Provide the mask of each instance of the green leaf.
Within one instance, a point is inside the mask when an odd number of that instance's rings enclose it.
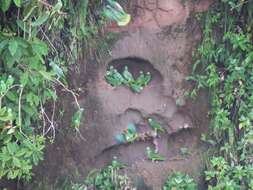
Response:
[[[1,8],[3,12],[5,12],[9,9],[11,2],[11,0],[1,0]]]
[[[42,25],[44,23],[48,20],[49,16],[47,13],[41,16],[33,22],[32,21],[31,26],[35,27],[38,26]]]
[[[0,53],[4,50],[6,45],[8,44],[8,40],[4,40],[0,42]]]
[[[10,108],[3,107],[1,108],[0,109],[0,121],[7,122],[7,121],[11,121],[13,118],[12,112]]]
[[[8,143],[7,146],[8,151],[10,154],[14,154],[16,151],[18,147],[16,143]]]
[[[20,160],[14,157],[13,158],[13,162],[14,166],[21,167],[21,165]]]
[[[39,7],[37,6],[33,6],[24,17],[23,19],[24,23],[32,14],[35,9]]]
[[[28,73],[29,72],[25,72],[25,73],[21,75],[20,79],[20,83],[24,86],[26,86],[27,83],[29,78]]]
[[[58,0],[58,1],[54,7],[53,7],[51,15],[52,14],[53,15],[55,13],[59,11],[61,10],[59,9],[61,9],[63,5],[61,0]]]
[[[11,91],[9,91],[6,95],[7,98],[13,102],[17,102],[18,100],[18,95],[15,93]]]
[[[17,50],[18,46],[18,44],[16,40],[14,39],[12,39],[9,43],[8,49],[9,49],[11,55],[14,56]]]
[[[17,22],[18,27],[23,31],[27,33],[28,33],[27,29],[26,26],[27,28],[27,23],[21,20],[17,19],[16,24]]]
[[[41,70],[38,72],[46,79],[52,81],[53,79],[53,74],[52,73]]]
[[[15,128],[10,128],[7,133],[7,135],[13,134],[15,132]]]
[[[31,44],[33,51],[34,52],[39,55],[47,55],[48,53],[48,47],[46,43],[42,41],[38,40],[36,40],[31,43]]]
[[[21,7],[21,0],[13,0],[14,3],[17,7]]]

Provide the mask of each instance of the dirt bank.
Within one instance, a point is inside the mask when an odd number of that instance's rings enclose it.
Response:
[[[185,92],[191,88],[190,84],[185,81],[185,77],[190,74],[192,65],[192,52],[201,38],[201,30],[199,24],[191,17],[194,13],[207,10],[210,1],[205,0],[199,1],[161,0],[139,0],[129,2],[127,6],[133,18],[129,26],[123,28],[109,27],[108,30],[119,32],[120,38],[112,47],[110,51],[110,56],[104,57],[95,66],[88,64],[88,68],[80,71],[81,75],[87,76],[89,80],[85,85],[80,81],[76,82],[86,87],[86,94],[81,96],[80,103],[85,109],[85,114],[80,129],[85,141],[80,139],[64,129],[69,127],[70,117],[74,110],[72,99],[68,97],[62,97],[61,103],[66,112],[58,127],[58,132],[55,143],[47,148],[45,160],[35,171],[34,183],[44,181],[50,183],[69,177],[75,180],[83,178],[91,169],[103,167],[111,161],[114,156],[128,165],[126,172],[135,179],[137,183],[142,182],[140,189],[150,189],[159,190],[167,176],[174,171],[181,171],[191,174],[201,183],[201,172],[203,168],[201,157],[203,149],[199,139],[200,134],[208,127],[207,113],[208,109],[208,99],[204,92],[194,101],[184,96]],[[142,141],[126,144],[120,144],[115,140],[115,136],[123,132],[129,123],[134,123],[139,131],[144,132],[150,130],[146,122],[149,117],[155,118],[166,129],[166,133],[157,138],[157,144],[160,154],[166,156],[166,162],[153,163],[146,159],[144,152],[147,146],[154,146],[152,140]],[[140,70],[151,73],[152,79],[149,85],[139,94],[133,93],[129,88],[123,87],[114,88],[105,82],[104,77],[106,71],[111,64],[120,71],[126,66],[136,76]],[[182,150],[188,150],[186,155]]]

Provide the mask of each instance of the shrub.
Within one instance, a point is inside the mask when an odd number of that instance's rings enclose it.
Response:
[[[162,189],[163,190],[195,190],[197,189],[197,185],[195,181],[186,174],[183,174],[179,172],[178,172],[169,176],[166,181]]]

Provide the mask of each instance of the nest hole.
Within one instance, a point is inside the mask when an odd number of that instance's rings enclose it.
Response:
[[[111,65],[121,73],[124,71],[124,67],[127,66],[129,71],[131,72],[135,79],[139,76],[139,72],[142,71],[145,73],[150,72],[152,77],[151,83],[156,82],[162,82],[163,80],[163,78],[160,72],[156,69],[154,67],[150,62],[141,58],[133,57],[128,57],[126,58],[122,58],[113,60],[108,64],[108,68],[107,68],[108,70]]]

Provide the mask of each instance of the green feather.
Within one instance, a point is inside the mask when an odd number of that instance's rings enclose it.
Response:
[[[113,68],[115,67],[111,66],[110,67],[109,71],[106,72],[105,78],[108,83],[115,87],[116,86],[120,86],[124,81],[124,79],[120,73],[115,69]]]
[[[124,10],[119,3],[115,2],[117,1],[107,0],[108,4],[104,7],[104,12],[103,10],[105,17],[106,17],[117,22],[118,26],[123,26],[127,25],[130,21],[131,20],[131,16],[124,11]]]
[[[115,136],[115,140],[119,143],[126,143],[127,141],[124,134],[119,134]]]
[[[164,156],[160,155],[153,150],[149,147],[147,147],[146,150],[146,154],[149,160],[154,161],[165,161],[166,159]]]
[[[126,65],[123,72],[123,76],[128,83],[130,83],[134,81],[134,79],[132,75],[128,70],[128,68]]]
[[[149,118],[148,117],[148,122],[151,128],[158,131],[163,132],[165,132],[165,130],[161,125],[161,124],[154,120],[155,119]]]
[[[116,79],[111,75],[106,75],[105,78],[108,83],[114,87],[117,86],[121,85],[121,82]]]
[[[137,131],[136,127],[134,123],[129,123],[127,126],[128,131],[130,131],[134,133],[138,132]]]
[[[74,128],[79,128],[81,120],[82,114],[84,110],[85,109],[81,108],[79,110],[75,112],[72,118],[71,123],[71,127]]]
[[[125,80],[123,76],[115,69],[114,68],[113,77],[117,80],[118,80],[121,85]]]
[[[150,72],[147,72],[144,79],[144,85],[147,86],[149,82],[150,82],[152,77],[151,76]]]
[[[144,86],[145,84],[145,76],[143,72],[144,71],[140,71],[140,74],[138,78],[136,79],[136,83],[141,86]]]
[[[133,92],[140,93],[141,91],[142,89],[143,91],[143,87],[138,84],[134,83],[131,83],[130,86]]]

